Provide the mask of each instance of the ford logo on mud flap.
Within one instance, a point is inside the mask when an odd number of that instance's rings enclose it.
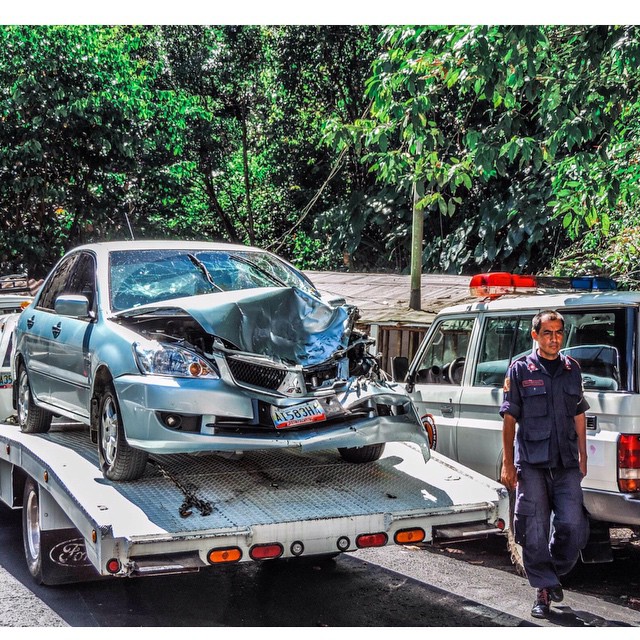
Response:
[[[76,538],[64,541],[56,545],[51,549],[50,556],[51,560],[56,564],[67,567],[81,567],[90,566],[91,564],[87,556],[84,539],[82,538]]]

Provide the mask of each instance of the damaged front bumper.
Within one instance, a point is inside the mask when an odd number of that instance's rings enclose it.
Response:
[[[354,381],[330,397],[339,404],[342,412],[330,420],[301,425],[293,429],[266,428],[260,424],[259,405],[276,407],[280,409],[294,408],[316,398],[277,398],[252,394],[227,384],[222,380],[179,380],[157,376],[141,376],[127,375],[114,380],[127,440],[131,446],[156,454],[203,452],[231,452],[291,448],[298,448],[307,451],[335,448],[361,447],[386,442],[411,442],[419,446],[425,461],[429,459],[429,441],[428,436],[409,397],[395,385],[368,380]],[[184,415],[193,418],[190,430],[170,429],[163,417],[169,415]],[[376,404],[388,407],[388,415],[373,415]],[[326,402],[327,394],[316,397]]]

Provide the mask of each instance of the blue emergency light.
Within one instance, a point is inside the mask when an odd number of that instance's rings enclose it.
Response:
[[[590,291],[595,290],[617,290],[617,283],[611,278],[596,276],[582,276],[580,277],[571,278],[571,288],[578,290],[586,290]]]

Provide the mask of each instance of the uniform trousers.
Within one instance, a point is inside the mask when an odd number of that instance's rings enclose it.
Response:
[[[586,546],[589,535],[589,526],[580,483],[582,478],[579,468],[540,468],[525,464],[518,465],[514,522],[515,540],[523,547],[523,563],[530,585],[537,588],[552,587],[560,584],[559,577],[569,572],[578,560],[580,550]]]

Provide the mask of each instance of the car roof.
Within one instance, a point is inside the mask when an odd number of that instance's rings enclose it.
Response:
[[[587,293],[572,291],[544,293],[530,295],[506,295],[491,301],[485,300],[460,304],[448,307],[439,313],[444,314],[456,314],[472,312],[476,313],[498,311],[520,311],[546,309],[557,309],[586,306],[607,306],[640,305],[640,291],[614,291],[592,292]]]
[[[264,250],[254,247],[244,245],[218,242],[183,240],[131,240],[127,241],[112,241],[86,244],[76,247],[67,253],[82,251],[92,251],[103,254],[115,251],[158,250],[164,249],[215,250],[224,250],[247,251],[263,252]]]

